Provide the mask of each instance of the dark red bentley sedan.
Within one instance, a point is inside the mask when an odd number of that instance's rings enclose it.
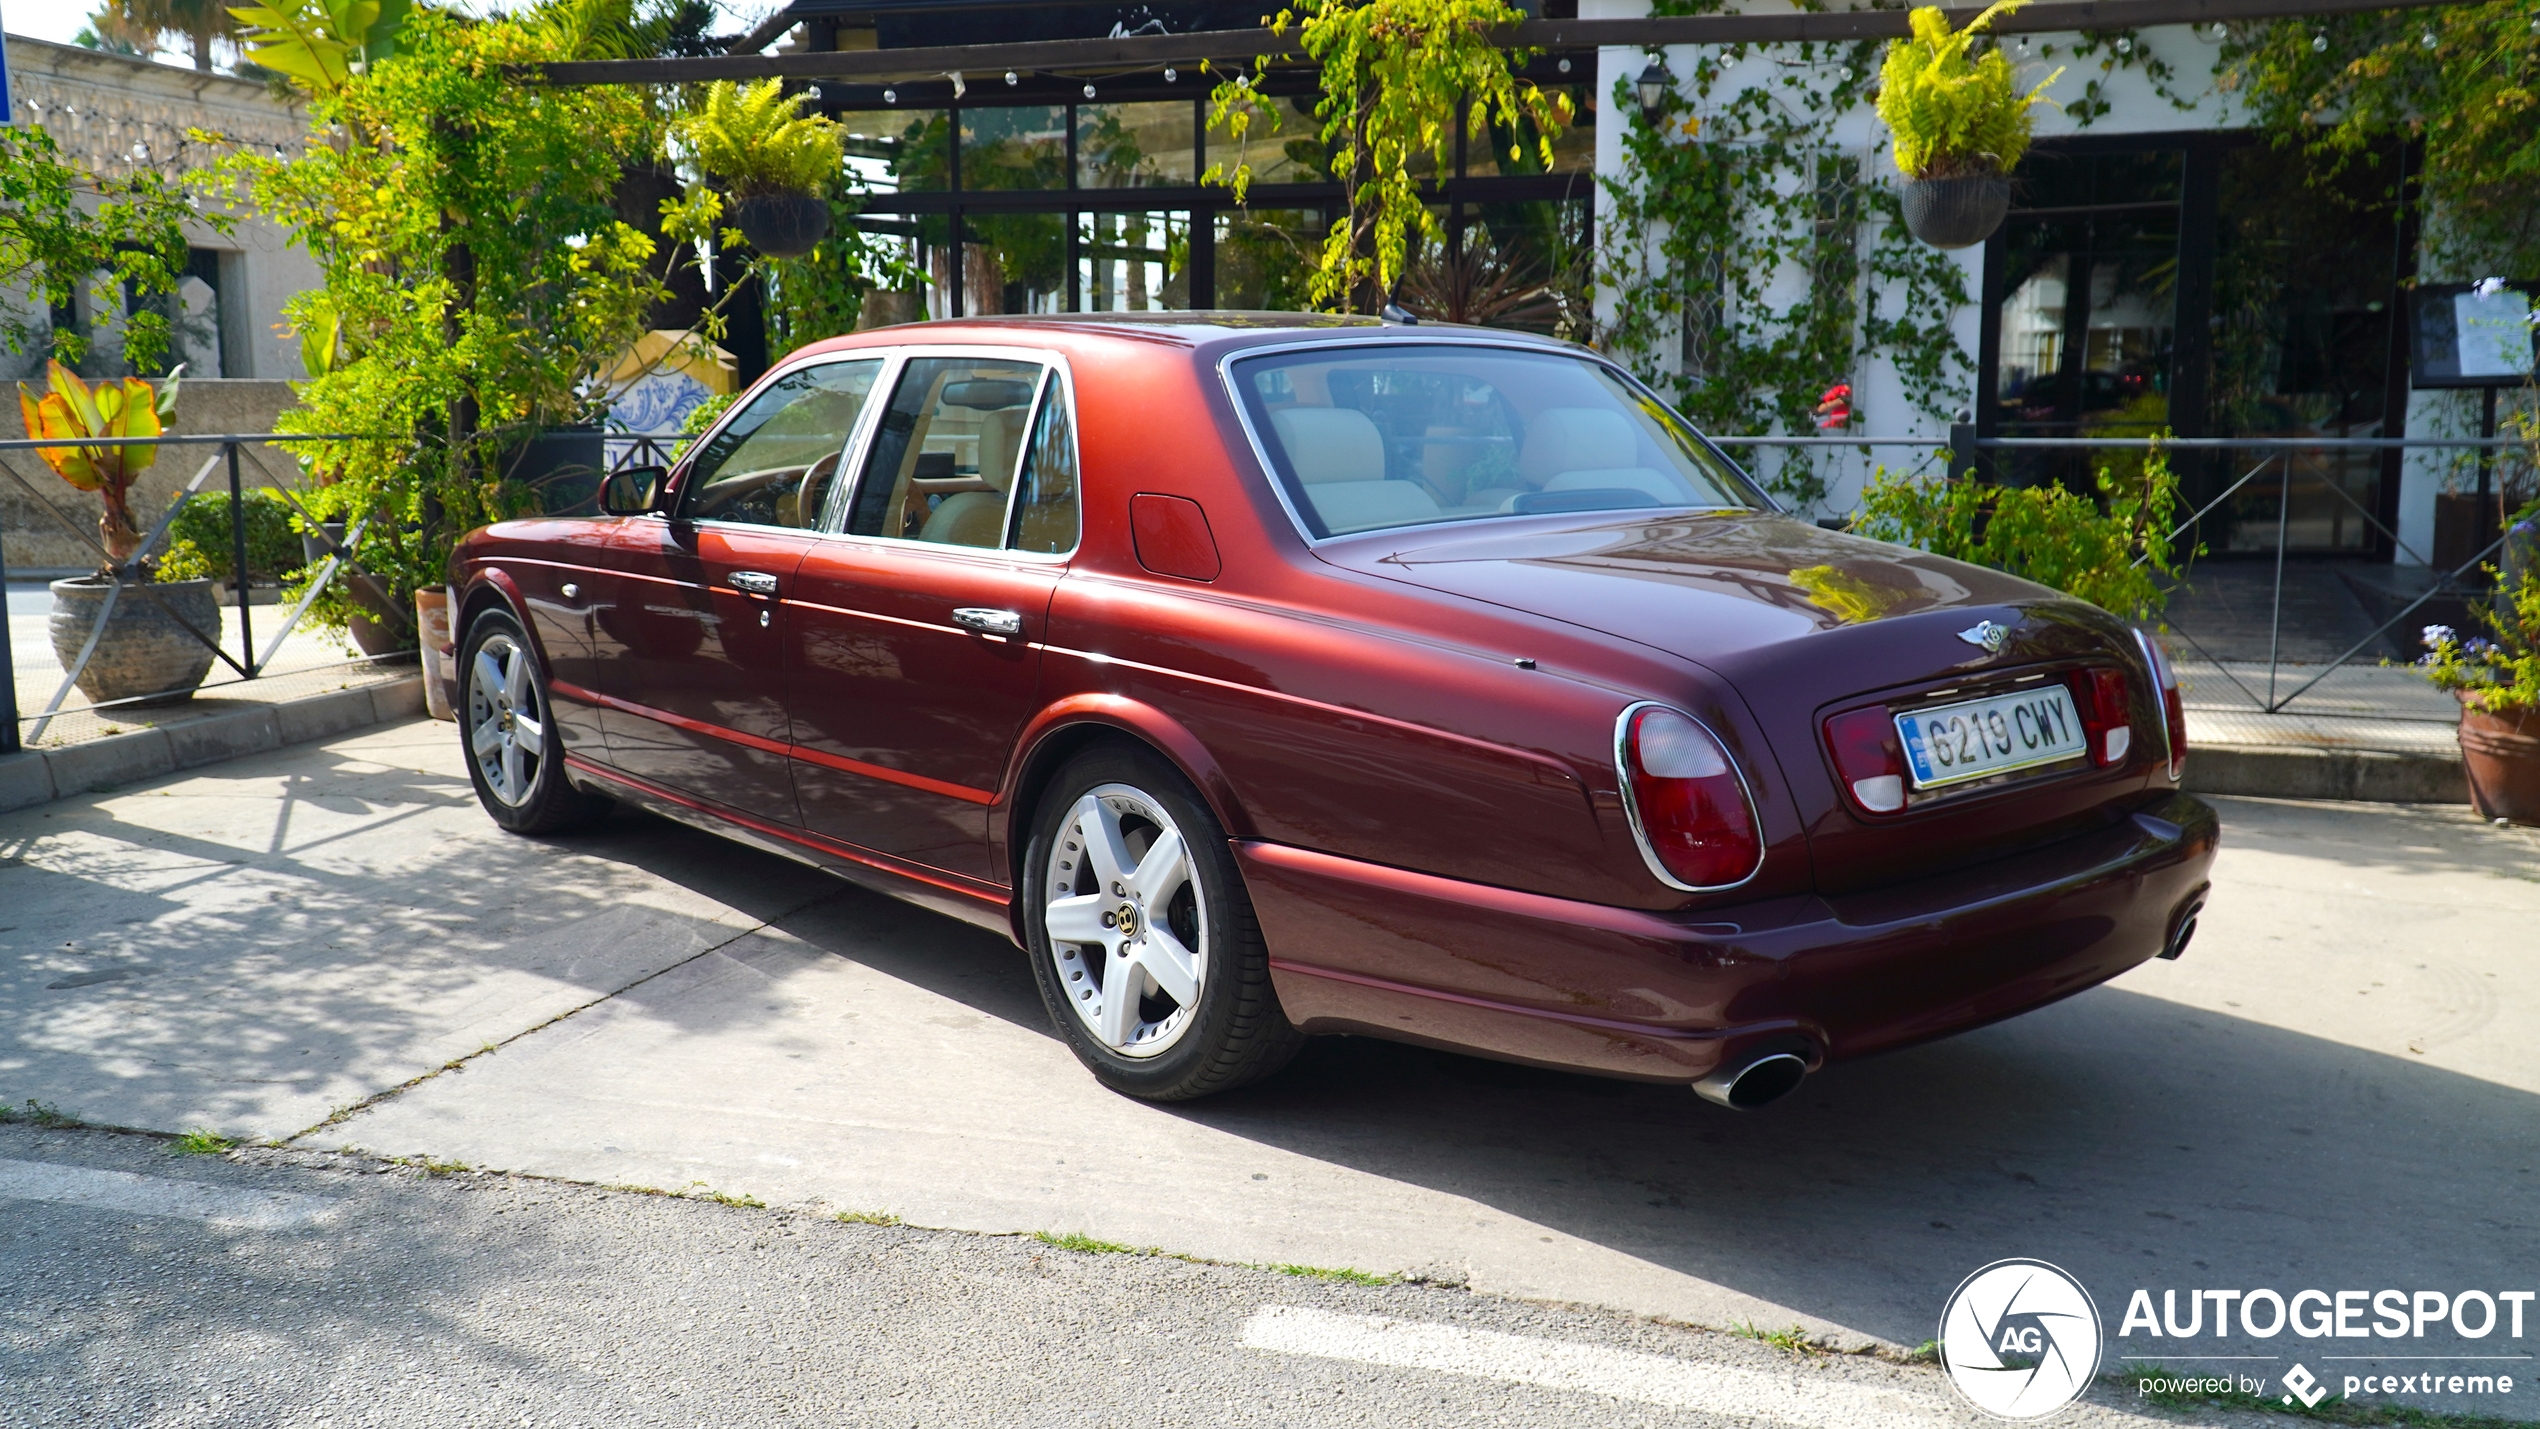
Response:
[[[960,321],[862,333],[802,349],[761,380],[674,468],[613,476],[601,517],[508,521],[468,536],[450,566],[461,732],[482,804],[507,829],[554,831],[613,798],[696,823],[1010,935],[1026,950],[1056,1026],[1104,1083],[1142,1098],[1191,1098],[1272,1072],[1312,1033],[1365,1034],[1693,1088],[1727,1106],[1761,1105],[1819,1066],[1971,1028],[2070,995],[2185,945],[2205,896],[2217,821],[2177,786],[2186,750],[2175,678],[2157,645],[2101,611],[2013,577],[1795,521],[1642,385],[1586,349],[1507,333],[1297,316],[1197,314]]]

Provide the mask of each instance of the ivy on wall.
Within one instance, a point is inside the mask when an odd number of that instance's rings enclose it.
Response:
[[[1874,356],[1891,361],[1916,409],[1945,420],[1963,403],[1972,365],[1951,331],[1953,314],[1972,300],[1956,260],[1913,239],[1904,228],[1896,192],[1865,169],[1869,156],[1836,143],[1834,125],[1868,99],[1881,47],[1879,43],[1704,47],[1653,118],[1643,114],[1628,76],[1617,83],[1611,112],[1628,117],[1622,173],[1601,179],[1610,204],[1600,234],[1599,284],[1622,298],[1604,344],[1709,431],[1807,434],[1820,395]],[[1825,497],[1827,455],[1788,453],[1766,479],[1776,491],[1804,507]],[[1730,75],[1757,54],[1767,55],[1776,72],[1764,82],[1731,89]],[[1718,7],[1707,0],[1658,0],[1654,14],[1698,14]]]

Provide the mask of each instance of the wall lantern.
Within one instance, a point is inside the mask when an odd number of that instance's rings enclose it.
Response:
[[[1661,111],[1675,83],[1675,78],[1660,58],[1653,58],[1636,79],[1635,86],[1642,114],[1646,122],[1653,128],[1657,125]]]

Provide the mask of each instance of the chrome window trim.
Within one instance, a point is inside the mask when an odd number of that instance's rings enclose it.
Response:
[[[895,373],[890,349],[854,349],[781,362],[741,396],[813,367],[879,360],[881,369],[875,391],[886,391]],[[820,521],[807,527],[786,527],[708,517],[685,516],[678,513],[652,513],[661,519],[692,526],[762,532],[789,532],[807,537],[820,534],[828,520],[828,508],[835,505],[840,484],[834,481]],[[702,450],[745,410],[747,404],[736,399],[715,423],[692,439],[687,453],[671,467],[680,473],[678,501],[684,508],[693,492],[688,480],[694,472],[687,458]],[[874,420],[870,414],[875,404],[868,398],[841,446],[841,471],[857,452],[857,436]]]
[[[805,532],[827,540],[871,543],[895,549],[966,553],[1040,565],[1064,565],[1082,549],[1086,518],[1083,465],[1072,370],[1065,355],[1055,350],[993,344],[910,344],[889,349],[893,359],[885,373],[884,401],[867,404],[870,415],[860,418],[845,459],[853,464],[853,480],[840,483],[819,530]],[[1032,361],[1044,366],[1044,376],[1034,397],[1026,427],[1027,440],[1053,390],[1063,387],[1072,443],[1078,444],[1077,543],[1062,553],[1021,552],[1008,544],[995,547],[958,546],[909,538],[849,533],[842,529],[853,504],[853,493],[861,489],[872,440],[909,361],[933,357],[985,357]],[[1017,489],[1010,488],[1003,539],[1011,541]]]
[[[1263,356],[1323,350],[1347,351],[1398,346],[1458,345],[1565,358],[1595,365],[1614,375],[1627,387],[1661,406],[1746,485],[1763,504],[1752,509],[1698,506],[1618,509],[1660,512],[1758,510],[1771,514],[1788,514],[1762,484],[1690,422],[1626,370],[1597,353],[1542,339],[1531,341],[1458,332],[1420,336],[1407,329],[1387,329],[1384,339],[1337,339],[1322,337],[1244,347],[1225,354],[1217,363],[1221,385],[1281,508],[1285,511],[1299,536],[1313,549],[1335,542],[1399,532],[1475,529],[1480,523],[1472,519],[1412,523],[1330,536],[1315,536],[1312,524],[1293,502],[1231,370],[1235,363]],[[1546,516],[1592,513],[1540,513]]]
[[[1768,855],[1760,811],[1747,776],[1730,746],[1703,720],[1678,706],[1655,700],[1641,700],[1628,705],[1616,718],[1613,741],[1615,769],[1620,783],[1624,811],[1635,842],[1648,870],[1664,885],[1673,890],[1698,894],[1730,891],[1752,882],[1760,873]],[[1681,881],[1671,874],[1655,853],[1638,812],[1628,753],[1628,735],[1633,718],[1642,710],[1663,709],[1687,719],[1713,740],[1737,780],[1757,834],[1756,862],[1744,876],[1732,882],[1712,885],[1693,885]]]

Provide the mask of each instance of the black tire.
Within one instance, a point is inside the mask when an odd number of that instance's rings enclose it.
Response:
[[[1304,1042],[1281,1010],[1270,980],[1267,951],[1223,828],[1181,773],[1151,751],[1123,744],[1103,746],[1076,756],[1052,779],[1033,814],[1023,869],[1024,926],[1034,974],[1055,1028],[1097,1080],[1116,1091],[1149,1101],[1187,1100],[1231,1090],[1278,1071]],[[1131,860],[1127,873],[1151,872],[1165,881],[1156,899],[1159,919],[1145,919],[1147,889],[1131,878],[1106,888],[1082,832],[1087,819],[1105,822]],[[1058,941],[1051,929],[1053,899],[1073,901],[1060,926],[1095,933],[1086,905],[1104,898],[1099,941]],[[1181,884],[1171,883],[1170,858],[1147,860],[1168,831],[1177,834],[1185,865]],[[1185,1007],[1168,987],[1195,974],[1196,994]],[[1120,980],[1133,977],[1137,1004],[1110,1002]]]
[[[563,736],[552,718],[546,676],[522,627],[508,612],[497,609],[481,613],[470,626],[460,652],[456,711],[462,754],[481,805],[501,828],[523,835],[554,834],[586,823],[608,808],[609,800],[574,789],[565,772]]]

